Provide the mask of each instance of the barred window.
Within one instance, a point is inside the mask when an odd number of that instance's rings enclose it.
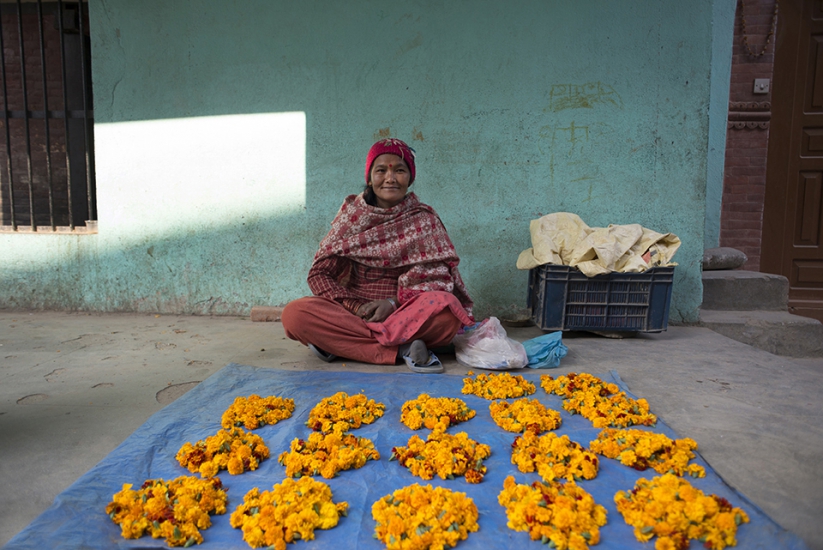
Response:
[[[0,74],[3,114],[0,124],[0,232],[96,232],[96,210],[93,143],[93,113],[88,8],[88,2],[22,2],[0,2]]]

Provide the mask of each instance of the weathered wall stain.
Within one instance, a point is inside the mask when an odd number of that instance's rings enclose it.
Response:
[[[605,85],[601,82],[592,82],[583,84],[559,84],[551,86],[550,95],[550,110],[556,112],[567,109],[590,108],[600,105],[623,108],[623,103],[621,98],[611,85]]]
[[[418,32],[415,37],[409,40],[402,45],[399,49],[397,55],[399,56],[409,52],[410,51],[421,46],[423,43],[423,39],[422,34]]]

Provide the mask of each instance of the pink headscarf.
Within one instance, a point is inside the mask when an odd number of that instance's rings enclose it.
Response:
[[[370,149],[368,153],[365,168],[365,178],[367,185],[369,182],[370,170],[376,158],[383,154],[393,154],[402,158],[408,166],[410,173],[410,184],[414,181],[416,173],[415,162],[415,154],[414,150],[401,140],[393,138],[386,138],[375,143]]]

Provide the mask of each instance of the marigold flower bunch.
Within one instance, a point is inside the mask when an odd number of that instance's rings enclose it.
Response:
[[[333,503],[330,486],[307,476],[296,481],[287,477],[281,484],[275,484],[271,491],[260,492],[258,488],[253,488],[244,497],[244,502],[237,507],[230,517],[230,525],[234,528],[242,530],[244,540],[253,548],[265,546],[281,550],[297,539],[313,540],[315,529],[331,529],[338,524],[340,516],[346,516],[348,507],[347,502]]]
[[[617,427],[625,427],[633,425],[653,426],[656,422],[656,416],[650,413],[648,403],[645,399],[633,399],[620,392],[615,384],[608,384],[596,377],[585,373],[577,374],[571,373],[567,376],[560,376],[556,380],[548,375],[541,376],[541,386],[549,393],[554,393],[564,397],[563,408],[573,414],[580,414],[592,422],[595,428]]]
[[[182,546],[186,547],[204,542],[200,531],[211,527],[210,514],[225,514],[227,498],[219,478],[201,479],[190,476],[182,476],[173,480],[153,479],[145,481],[139,490],[132,490],[132,484],[124,484],[121,491],[113,495],[113,499],[106,507],[106,512],[113,521],[121,527],[123,537],[129,539],[138,539],[146,533],[155,538],[165,538],[168,546]]]
[[[498,502],[506,508],[507,524],[510,529],[517,531],[526,531],[532,540],[539,540],[560,550],[586,550],[588,546],[598,544],[600,538],[599,528],[607,523],[607,511],[603,506],[596,503],[591,495],[571,481],[563,483],[554,481],[546,484],[535,482],[530,485],[516,484],[513,476],[508,476],[504,482],[504,488],[498,496]]]
[[[384,404],[378,403],[362,394],[349,395],[344,392],[339,392],[320,401],[310,412],[306,425],[315,431],[326,433],[337,431],[341,433],[354,428],[358,428],[363,424],[370,424],[379,418],[383,416],[385,408]]]
[[[713,495],[707,495],[695,488],[685,479],[672,474],[665,474],[650,480],[642,478],[637,481],[633,490],[616,492],[614,500],[626,523],[634,527],[634,533],[638,541],[646,542],[656,535],[655,549],[686,550],[691,539],[699,540],[706,548],[717,550],[736,545],[736,534],[738,526],[749,521],[747,514],[741,509],[733,506],[724,498]]]
[[[421,394],[416,399],[405,402],[401,410],[401,422],[413,430],[417,430],[424,426],[428,429],[443,431],[449,427],[468,420],[475,417],[476,412],[468,407],[465,402],[459,399],[446,397],[434,398],[426,394]]]
[[[549,394],[554,393],[564,398],[572,398],[577,392],[594,393],[602,397],[615,394],[619,392],[619,387],[613,383],[606,383],[601,379],[590,374],[584,373],[569,373],[568,375],[560,376],[556,379],[549,375],[541,375],[541,387]]]
[[[512,432],[520,433],[528,430],[537,434],[558,428],[561,423],[560,413],[546,407],[536,399],[522,398],[510,403],[506,401],[494,401],[489,407],[492,418],[496,424],[505,430]]]
[[[286,475],[290,477],[311,476],[319,474],[328,479],[336,477],[339,471],[360,468],[369,460],[377,460],[381,457],[371,440],[345,433],[334,432],[329,434],[311,433],[308,440],[298,439],[291,440],[290,451],[281,453],[278,458],[278,462],[286,467]]]
[[[705,468],[696,464],[687,464],[696,456],[693,451],[697,449],[697,443],[689,438],[685,438],[673,440],[664,435],[636,429],[622,430],[608,428],[600,432],[596,440],[590,442],[590,449],[594,452],[607,457],[619,460],[623,464],[642,472],[651,466],[659,474],[672,473],[679,476],[687,474],[693,477],[705,477]]]
[[[479,443],[469,438],[465,431],[452,435],[445,432],[433,431],[425,442],[415,434],[410,438],[406,447],[393,447],[391,460],[397,459],[401,466],[407,467],[411,474],[430,481],[436,474],[442,479],[452,479],[456,476],[463,475],[468,483],[480,483],[488,468],[482,462],[492,454],[489,445]]]
[[[216,434],[198,442],[193,445],[189,442],[185,443],[177,453],[176,458],[181,466],[185,467],[191,472],[199,472],[202,477],[207,478],[215,476],[219,470],[226,469],[232,475],[237,475],[249,470],[256,470],[261,462],[269,457],[269,450],[262,438],[254,434],[248,433],[241,428],[234,428],[230,430],[219,430]]]
[[[558,436],[553,431],[540,436],[528,430],[521,436],[516,437],[512,445],[512,455],[511,462],[516,465],[521,472],[527,473],[536,472],[547,482],[564,477],[569,480],[592,479],[596,477],[599,469],[599,460],[595,454],[585,449],[577,443],[569,439],[568,435]]]
[[[456,546],[459,541],[467,539],[469,533],[476,532],[479,528],[477,521],[479,515],[475,503],[463,493],[451,491],[440,487],[434,488],[430,485],[414,484],[395,491],[375,502],[372,507],[372,516],[376,524],[374,537],[384,543],[388,549],[407,549],[450,548]]]
[[[221,424],[224,429],[241,426],[248,430],[253,430],[264,425],[272,425],[291,416],[294,410],[294,399],[271,396],[264,398],[254,394],[247,397],[238,396],[229,408],[222,415]]]
[[[470,377],[463,379],[464,385],[462,389],[462,394],[471,394],[491,400],[527,396],[535,393],[535,385],[519,375],[512,375],[508,373],[486,374],[481,373],[473,379]],[[469,375],[474,374],[470,370]]]

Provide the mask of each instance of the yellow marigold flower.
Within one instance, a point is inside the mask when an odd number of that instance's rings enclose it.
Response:
[[[198,442],[193,445],[189,442],[185,443],[177,453],[176,458],[181,466],[185,467],[191,472],[199,472],[204,478],[215,476],[220,469],[228,469],[230,474],[236,475],[248,470],[256,470],[260,462],[269,457],[269,451],[262,439],[258,435],[247,433],[241,428],[234,428],[230,430],[221,430],[216,434]]]
[[[151,479],[144,482],[140,490],[131,490],[132,484],[124,484],[122,490],[114,495],[106,510],[113,522],[120,525],[122,537],[135,539],[147,534],[155,538],[165,538],[168,546],[189,546],[203,542],[201,531],[211,526],[210,514],[225,514],[226,495],[219,478],[201,479],[189,476],[182,476],[167,482],[161,479]]]
[[[482,462],[491,455],[490,447],[484,444],[480,444],[469,438],[465,431],[454,435],[439,431],[433,431],[425,442],[415,434],[410,438],[406,447],[393,447],[391,460],[397,459],[401,466],[407,467],[412,474],[426,480],[430,480],[436,475],[444,480],[463,475],[468,483],[479,483],[488,469]]]
[[[673,440],[662,434],[636,429],[621,430],[615,429],[604,429],[590,445],[592,451],[607,457],[617,459],[624,465],[643,471],[650,467],[660,474],[673,473],[679,476],[686,474],[696,477],[705,477],[705,470],[702,466],[687,463],[697,457],[693,451],[698,447],[694,440],[688,438]]]
[[[247,397],[238,396],[233,403],[222,415],[221,424],[224,429],[242,426],[249,431],[264,425],[273,425],[280,421],[291,417],[294,410],[294,399],[270,396],[262,399],[259,395],[254,394]]]
[[[586,373],[570,373],[567,375],[561,376],[556,379],[549,375],[541,375],[541,387],[549,394],[554,393],[565,398],[571,398],[574,394],[588,393],[602,397],[618,393],[619,389],[615,384],[609,384],[594,376]]]
[[[642,478],[637,481],[633,490],[629,492],[619,491],[614,498],[617,508],[627,524],[633,527],[636,539],[644,543],[657,535],[656,549],[687,548],[690,539],[697,539],[710,549],[719,550],[736,544],[736,532],[739,525],[750,521],[743,509],[733,507],[728,501],[715,495],[705,495],[686,480],[668,473],[650,480]]]
[[[510,403],[506,401],[494,401],[489,407],[491,416],[497,425],[508,431],[519,433],[529,430],[537,434],[558,428],[561,423],[560,413],[546,407],[536,399],[522,398]]]
[[[566,376],[561,376],[556,379],[548,375],[541,376],[541,385],[548,394],[554,393],[564,398],[563,408],[573,414],[580,414],[592,422],[595,428],[615,427],[625,427],[633,425],[643,425],[650,426],[656,424],[656,416],[650,413],[646,399],[635,400],[629,397],[614,384],[607,383],[592,375],[585,373],[571,373]]]
[[[469,533],[478,531],[478,510],[472,499],[467,497],[465,493],[455,492],[440,487],[434,488],[430,485],[413,484],[398,490],[376,501],[372,507],[372,516],[376,523],[374,537],[384,543],[388,549],[445,548],[454,547],[460,540],[467,540]]]
[[[632,466],[637,462],[637,457],[632,450],[625,450],[617,457],[623,465]]]
[[[471,394],[491,400],[527,396],[535,393],[535,385],[519,375],[514,376],[508,373],[490,374],[489,375],[481,373],[473,379],[469,377],[463,379],[464,385],[461,391],[464,394]]]
[[[587,550],[589,545],[596,545],[599,541],[599,528],[606,524],[607,518],[606,508],[596,503],[591,495],[571,481],[563,483],[555,481],[544,484],[536,481],[530,485],[517,485],[512,475],[508,476],[504,482],[503,490],[498,494],[498,501],[506,510],[508,528],[517,531],[526,531],[532,540],[540,540],[545,543],[551,542],[557,548],[563,550],[568,548]]]
[[[597,456],[570,439],[567,435],[559,436],[552,432],[539,436],[531,431],[526,431],[522,436],[516,437],[512,445],[512,455],[511,462],[516,465],[521,472],[527,473],[536,471],[545,481],[551,481],[558,478],[565,478],[570,480],[593,479],[597,475],[599,464]]]
[[[655,550],[679,550],[678,547],[672,539],[664,536],[665,537],[659,537],[655,544]]]
[[[426,394],[421,394],[416,399],[405,402],[401,409],[401,422],[413,430],[417,430],[424,426],[428,429],[442,431],[453,425],[463,422],[475,417],[476,412],[468,407],[465,402],[459,399],[442,397],[438,398],[433,398]]]
[[[368,399],[363,393],[350,396],[344,392],[339,392],[331,396],[323,399],[310,411],[306,425],[316,432],[329,433],[336,431],[342,433],[354,428],[358,428],[363,424],[370,424],[384,415],[385,406],[381,403],[377,403],[372,399]]]
[[[244,470],[242,460],[236,456],[234,456],[228,459],[227,469],[230,475],[237,475],[242,474]]]
[[[310,434],[308,440],[295,439],[291,442],[290,451],[281,453],[278,458],[279,463],[286,466],[286,475],[290,477],[311,476],[319,474],[328,479],[335,477],[341,470],[357,469],[365,465],[368,460],[377,460],[381,457],[370,439],[355,436],[347,433],[342,434],[334,432],[329,434],[315,433]]]
[[[346,516],[348,507],[346,502],[334,503],[331,488],[326,484],[305,476],[297,481],[287,478],[280,484],[275,484],[271,491],[260,492],[256,487],[244,495],[244,502],[237,507],[230,517],[230,526],[242,530],[244,540],[253,548],[265,546],[272,546],[279,549],[285,549],[287,543],[291,543],[298,539],[313,540],[315,529],[330,529],[338,524],[340,516]]]

